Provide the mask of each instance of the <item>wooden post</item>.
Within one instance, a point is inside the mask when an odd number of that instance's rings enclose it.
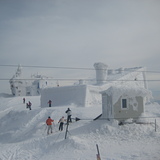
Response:
[[[98,154],[97,155],[97,160],[101,160],[100,156],[99,147],[98,149],[98,144],[96,144]]]
[[[65,140],[67,137],[68,130],[69,120],[67,116],[67,118],[67,125],[65,135]]]

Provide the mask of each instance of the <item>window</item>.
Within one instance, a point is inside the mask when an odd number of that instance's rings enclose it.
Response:
[[[127,109],[127,99],[122,99],[121,101],[121,105],[122,109]]]

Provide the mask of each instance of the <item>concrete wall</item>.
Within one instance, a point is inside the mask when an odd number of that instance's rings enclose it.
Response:
[[[113,105],[112,99],[112,95],[110,95],[103,93],[102,96],[102,114],[101,118],[103,119],[107,119],[114,118],[120,121],[128,119],[137,119],[144,111],[144,98],[140,96],[132,97],[129,98],[120,96],[120,97],[117,102]],[[121,99],[123,98],[127,99],[127,104],[129,106],[125,109],[121,107]]]
[[[135,119],[141,115],[144,111],[144,108],[143,97],[135,97],[126,99],[128,100],[128,108],[126,109],[122,109],[121,106],[121,98],[122,98],[121,96],[117,102],[113,107],[114,111],[114,118],[116,118],[118,120],[122,120],[132,118],[134,119],[135,117]],[[134,100],[135,102],[135,103],[133,102]],[[137,104],[136,102],[137,100]]]
[[[48,101],[51,100],[52,102],[52,106],[60,106],[74,104],[81,106],[85,106],[86,100],[86,85],[78,85],[76,86],[72,86],[58,87],[48,88],[41,91],[41,107],[48,107]]]

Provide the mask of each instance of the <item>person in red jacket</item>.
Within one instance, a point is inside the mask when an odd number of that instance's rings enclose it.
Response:
[[[48,126],[47,134],[49,134],[50,129],[52,134],[52,122],[54,122],[54,120],[50,118],[50,115],[46,121],[46,123]]]

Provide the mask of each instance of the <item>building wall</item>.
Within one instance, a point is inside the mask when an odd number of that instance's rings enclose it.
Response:
[[[71,86],[59,87],[47,88],[41,91],[41,107],[48,107],[48,101],[51,100],[52,102],[52,106],[58,106],[69,105],[74,104],[80,106],[85,106],[86,100],[86,85],[79,85],[75,86]]]
[[[26,89],[23,83],[24,82],[19,81],[15,81],[12,85],[11,90],[13,95],[16,96],[25,96],[26,94]]]
[[[112,97],[106,94],[102,94],[102,111],[103,115],[102,113],[102,118],[105,119],[113,118],[113,110],[112,101]]]
[[[86,85],[86,96],[85,100],[86,98],[85,102],[85,106],[87,107],[102,104],[102,100],[101,95],[99,92],[100,91],[91,86]]]
[[[115,119],[120,120],[132,118],[134,119],[135,117],[135,119],[141,115],[144,111],[144,106],[143,97],[139,97],[127,98],[128,102],[128,108],[126,109],[122,109],[121,106],[121,101],[122,95],[114,106],[113,105],[114,111],[114,118],[117,118]]]

